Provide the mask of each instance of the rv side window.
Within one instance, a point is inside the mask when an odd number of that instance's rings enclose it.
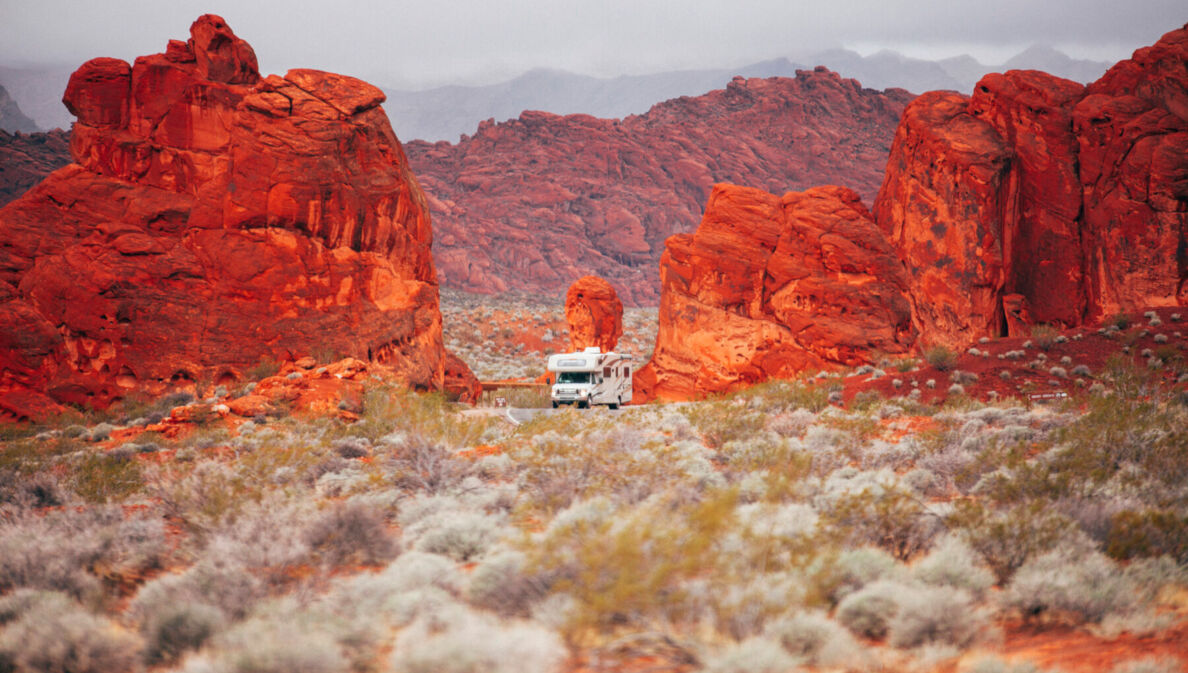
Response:
[[[559,372],[557,376],[557,384],[569,384],[590,383],[590,372]]]
[[[625,366],[623,371],[623,375],[626,376],[630,375],[630,368],[626,366]]]
[[[608,378],[612,376],[611,368],[609,367],[604,367],[603,370],[603,377]]]

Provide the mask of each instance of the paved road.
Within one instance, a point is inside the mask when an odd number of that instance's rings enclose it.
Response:
[[[552,414],[564,411],[567,407],[563,407],[558,409],[546,408],[515,408],[509,407],[506,411],[506,418],[516,426],[529,421],[541,414]],[[619,413],[619,411],[613,411],[606,407],[598,406],[593,409],[580,411],[591,413]]]

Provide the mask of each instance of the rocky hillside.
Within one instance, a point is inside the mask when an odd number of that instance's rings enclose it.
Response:
[[[646,114],[617,120],[527,112],[518,119],[498,124],[487,123],[457,144],[412,142],[407,145],[410,163],[429,198],[435,229],[435,255],[442,285],[482,292],[513,290],[559,294],[576,278],[593,272],[613,283],[627,304],[654,304],[660,295],[655,271],[666,237],[693,229],[714,182],[740,182],[778,193],[825,182],[847,184],[870,199],[877,190],[893,130],[911,95],[903,90],[872,91],[824,69],[800,72],[795,79],[735,79],[726,88],[695,98],[678,98],[656,106]]]
[[[0,206],[12,201],[40,182],[53,171],[70,163],[69,134],[60,130],[43,133],[9,133],[0,129]]]

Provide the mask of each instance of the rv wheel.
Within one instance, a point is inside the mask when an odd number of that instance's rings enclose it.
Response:
[[[621,396],[618,401],[614,403],[610,403],[608,406],[610,410],[616,410],[620,407],[621,403]]]
[[[558,408],[558,402],[554,401],[552,403],[552,408],[554,409]]]
[[[584,409],[589,407],[589,403],[586,401],[578,401],[577,403],[577,407],[581,409]]]

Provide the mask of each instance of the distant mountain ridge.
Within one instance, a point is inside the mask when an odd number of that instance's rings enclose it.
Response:
[[[457,141],[460,136],[473,134],[480,121],[514,119],[527,109],[560,114],[587,114],[602,118],[617,118],[646,113],[654,104],[682,96],[696,96],[721,87],[733,77],[795,77],[797,71],[822,65],[875,91],[898,87],[916,93],[935,90],[953,90],[969,93],[984,74],[1014,69],[1036,69],[1085,84],[1100,77],[1111,63],[1074,59],[1049,46],[1034,45],[1001,65],[986,65],[967,55],[936,61],[909,57],[888,49],[864,56],[852,50],[834,49],[795,58],[779,58],[755,63],[744,67],[678,71],[608,78],[599,78],[560,70],[536,69],[502,83],[483,86],[449,86],[417,91],[384,88],[389,100],[384,105],[402,140]]]
[[[479,86],[446,86],[414,91],[380,85],[389,98],[384,106],[400,139],[456,142],[461,136],[474,134],[480,121],[514,119],[527,109],[561,114],[587,114],[602,118],[619,118],[647,112],[654,104],[682,96],[696,96],[722,87],[736,75],[748,78],[796,77],[796,71],[822,65],[875,91],[898,87],[916,93],[946,89],[969,93],[984,74],[1012,69],[1035,69],[1083,83],[1095,80],[1109,67],[1109,63],[1074,59],[1049,46],[1034,45],[1001,65],[986,65],[967,55],[935,61],[913,58],[888,49],[864,56],[852,50],[836,49],[758,62],[746,66],[675,71],[604,78],[545,68],[534,69],[505,82]],[[60,101],[73,66],[7,67],[0,65],[0,83],[40,129],[69,128],[72,118]]]
[[[26,116],[17,103],[3,86],[0,86],[0,130],[9,132],[34,133],[40,130],[31,118]]]

